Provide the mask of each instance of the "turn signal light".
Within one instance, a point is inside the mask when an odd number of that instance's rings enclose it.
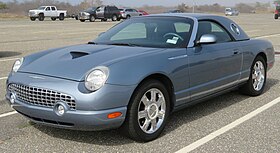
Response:
[[[121,116],[123,114],[120,112],[113,112],[115,113],[111,113],[107,115],[108,120],[109,119],[113,119]]]

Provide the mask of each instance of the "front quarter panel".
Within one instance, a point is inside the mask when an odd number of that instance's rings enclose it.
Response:
[[[161,51],[157,51],[152,53],[141,55],[114,63],[109,65],[110,75],[107,81],[108,84],[121,85],[125,86],[127,85],[131,86],[132,85],[139,85],[141,81],[143,81],[147,77],[154,74],[160,74],[165,76],[169,78],[173,84],[175,95],[177,99],[185,98],[188,94],[183,91],[188,88],[189,84],[188,71],[188,57],[186,56],[187,48],[181,48],[179,49],[166,49]]]

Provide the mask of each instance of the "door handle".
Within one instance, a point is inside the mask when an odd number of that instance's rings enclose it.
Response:
[[[234,49],[233,52],[234,55],[238,54],[240,51],[238,49]]]

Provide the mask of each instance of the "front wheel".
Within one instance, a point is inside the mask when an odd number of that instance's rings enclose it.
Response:
[[[251,66],[251,71],[249,79],[247,83],[241,88],[241,92],[247,95],[253,96],[257,96],[262,94],[263,93],[266,82],[267,72],[267,66],[265,61],[263,57],[261,56],[257,56],[253,63],[252,68]]]
[[[80,19],[81,22],[85,22],[85,20],[84,19]]]
[[[164,128],[169,115],[170,109],[170,98],[167,90],[165,86],[160,82],[156,80],[149,80],[138,87],[133,95],[129,105],[126,119],[122,129],[125,134],[131,138],[137,141],[142,141],[147,142],[156,139],[162,132]]]
[[[45,19],[44,14],[39,14],[39,18],[38,16],[39,21],[44,21],[44,17]]]
[[[56,17],[51,17],[51,20],[54,21],[56,20]]]
[[[96,19],[94,15],[91,15],[89,19],[90,22],[94,22]]]
[[[30,17],[31,22],[32,21],[35,21],[37,19],[34,17]]]
[[[112,21],[117,21],[117,16],[115,15],[112,16]]]

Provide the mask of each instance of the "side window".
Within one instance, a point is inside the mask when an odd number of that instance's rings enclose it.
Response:
[[[53,12],[54,11],[56,10],[55,7],[51,7]]]
[[[175,26],[176,33],[186,33],[190,31],[190,24],[179,22],[175,23],[174,24],[174,28]]]
[[[50,7],[48,7],[47,6],[46,11],[50,11]]]
[[[217,43],[221,43],[233,41],[232,40],[230,36],[226,30],[218,24],[214,22],[208,21],[200,21],[199,23],[197,35],[197,40],[200,39],[201,36],[205,34],[212,34],[216,36],[217,38]]]

